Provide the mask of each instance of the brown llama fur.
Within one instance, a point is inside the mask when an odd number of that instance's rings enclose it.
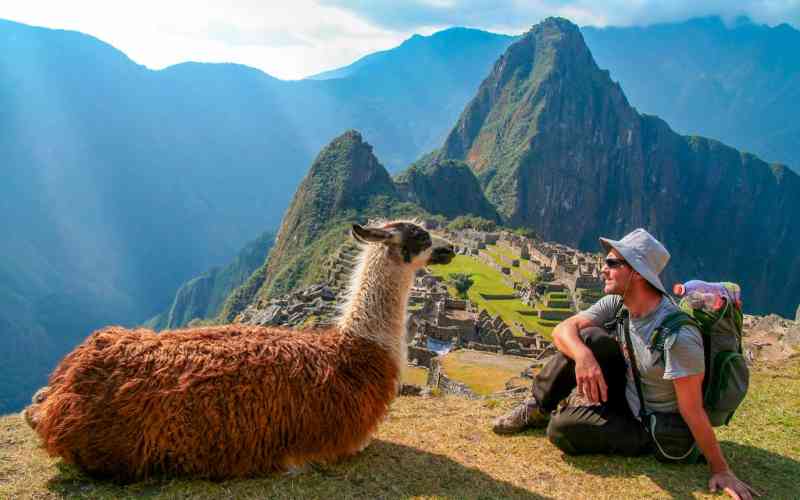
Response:
[[[391,244],[366,245],[353,279],[350,296],[337,326],[324,330],[293,330],[286,328],[232,325],[168,331],[158,334],[146,329],[105,328],[94,333],[59,363],[45,388],[25,411],[26,419],[41,437],[44,449],[95,476],[127,482],[162,474],[217,479],[254,476],[296,468],[310,462],[332,462],[359,452],[367,443],[395,397],[404,357],[404,320],[407,297],[414,271],[426,263],[431,251],[405,266]]]

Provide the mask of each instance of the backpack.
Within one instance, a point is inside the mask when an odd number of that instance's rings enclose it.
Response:
[[[680,310],[667,316],[654,334],[651,342],[654,349],[664,349],[664,344],[670,336],[676,334],[680,326],[691,325],[698,327],[702,337],[705,357],[705,376],[703,382],[704,406],[712,426],[728,425],[735,412],[746,396],[749,385],[749,372],[742,346],[742,332],[743,316],[739,307],[729,300],[723,299],[725,303],[718,311],[711,312],[701,309],[693,309],[684,297],[678,306]]]
[[[746,395],[749,384],[749,370],[743,353],[742,342],[742,330],[743,314],[736,304],[726,299],[724,305],[714,312],[692,308],[684,297],[678,306],[679,310],[667,316],[654,331],[649,348],[663,353],[666,344],[672,336],[677,334],[680,328],[687,325],[694,326],[700,331],[704,349],[705,373],[702,387],[705,410],[713,427],[727,425]],[[621,326],[627,319],[627,311],[620,306],[617,313],[617,324]],[[644,403],[637,371],[633,368],[643,411]],[[620,342],[626,342],[625,338],[620,335]],[[631,357],[635,356],[633,350],[629,348]]]

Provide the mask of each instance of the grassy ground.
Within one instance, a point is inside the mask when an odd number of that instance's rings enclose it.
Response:
[[[486,352],[466,350],[458,350],[448,354],[442,358],[444,372],[448,378],[465,384],[476,394],[487,396],[495,392],[504,390],[506,381],[513,377],[518,377],[522,371],[531,365],[531,360],[525,358],[513,356],[503,356]]]
[[[521,323],[528,331],[536,331],[545,336],[549,336],[553,327],[544,327],[539,324],[535,316],[526,316],[519,313],[519,311],[535,311],[531,307],[518,300],[484,300],[479,293],[494,294],[511,294],[515,291],[503,281],[503,276],[500,272],[469,256],[458,255],[447,266],[429,266],[433,274],[447,279],[449,274],[456,273],[466,273],[473,279],[474,283],[467,293],[469,300],[493,316],[501,316],[507,324],[512,325],[514,321]],[[521,331],[513,327],[514,335],[522,335]],[[451,294],[456,295],[455,290],[451,290]]]
[[[285,476],[221,482],[181,480],[154,480],[125,487],[91,480],[72,467],[48,457],[37,447],[37,439],[18,415],[0,417],[0,499],[90,498],[95,499],[138,498],[165,499],[205,498],[244,499],[281,498],[515,498],[527,499],[570,498],[614,499],[625,498],[723,498],[707,493],[707,466],[666,466],[649,457],[631,458],[596,456],[566,457],[549,443],[541,430],[532,430],[516,436],[500,437],[488,430],[492,418],[511,407],[512,401],[471,401],[454,397],[418,398],[398,398],[372,444],[360,455],[341,464],[321,467],[294,478]],[[719,431],[722,447],[736,473],[770,499],[798,499],[800,469],[800,370],[796,361],[793,367],[754,374],[749,397],[729,428]]]
[[[402,381],[408,384],[413,384],[421,386],[425,386],[427,383],[428,372],[426,368],[414,367],[407,366],[403,368]]]

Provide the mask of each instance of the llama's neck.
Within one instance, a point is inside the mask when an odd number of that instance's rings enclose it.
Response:
[[[363,249],[351,280],[349,295],[338,323],[338,327],[344,334],[368,339],[385,348],[397,361],[400,366],[405,365],[405,319],[409,292],[413,279],[413,271],[406,266],[392,261],[385,246],[381,245],[367,245]]]

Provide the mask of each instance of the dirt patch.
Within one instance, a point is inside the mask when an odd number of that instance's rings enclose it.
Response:
[[[519,373],[523,371],[532,364],[532,361],[526,358],[516,356],[502,355],[491,353],[464,349],[447,354],[463,363],[505,369]]]

